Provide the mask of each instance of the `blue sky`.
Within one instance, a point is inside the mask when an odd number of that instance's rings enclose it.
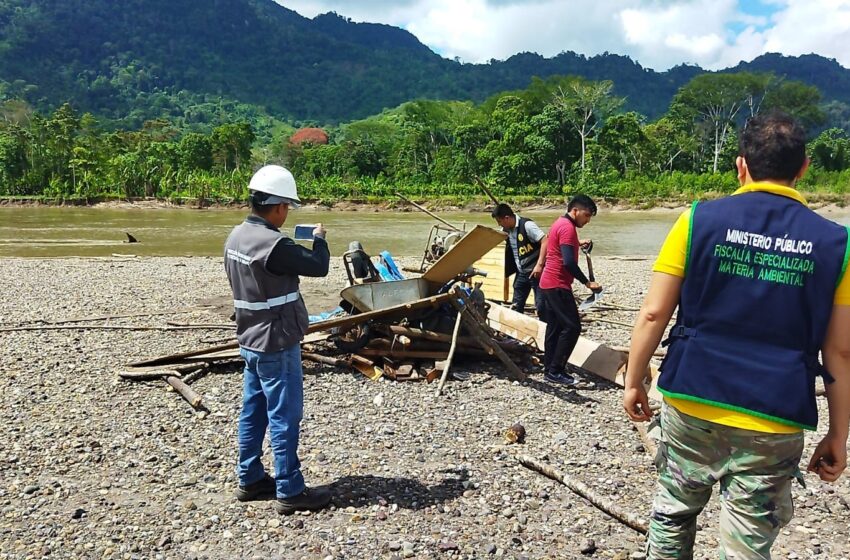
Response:
[[[682,63],[692,63],[711,69],[729,67],[767,52],[795,55],[814,53],[836,59],[847,68],[850,64],[850,0],[356,0],[276,0],[308,18],[331,10],[357,21],[384,23],[405,28],[434,50],[447,57],[458,57],[465,62],[486,62],[492,58],[503,59],[519,52],[530,51],[549,57],[568,50],[591,56],[605,52],[629,55],[646,67],[663,70]]]

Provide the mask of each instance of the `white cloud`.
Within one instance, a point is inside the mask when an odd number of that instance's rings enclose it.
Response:
[[[712,69],[727,67],[769,51],[795,55],[812,52],[836,59],[850,68],[850,0],[761,0],[757,15],[743,11],[738,0],[359,0],[355,2],[340,0],[277,0],[282,4],[308,17],[329,11],[335,11],[356,21],[370,21],[403,27],[417,36],[419,40],[446,57],[459,57],[466,62],[485,62],[492,58],[503,59],[519,52],[531,51],[550,57],[569,50],[590,56],[607,52],[628,55],[647,67],[663,70],[680,63],[693,63]]]
[[[774,16],[773,25],[764,32],[764,51],[769,52],[779,52],[790,55],[797,55],[815,53],[834,58],[845,67],[850,67],[850,51],[847,46],[850,42],[850,0],[790,0],[783,9]]]

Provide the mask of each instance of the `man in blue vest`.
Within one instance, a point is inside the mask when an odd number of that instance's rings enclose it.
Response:
[[[302,247],[280,232],[291,208],[297,208],[300,203],[292,174],[282,166],[270,165],[262,168],[252,177],[249,185],[252,214],[232,231],[225,244],[225,268],[233,295],[240,352],[245,361],[243,384],[243,404],[238,427],[239,452],[237,500],[245,501],[277,495],[276,508],[280,514],[290,514],[300,510],[318,510],[330,502],[330,491],[306,488],[297,453],[303,407],[303,384],[300,345],[308,326],[308,314],[299,290],[299,276],[325,277],[328,273],[330,254],[321,223],[315,228],[312,250]],[[275,477],[269,477],[262,464],[262,447],[267,427],[275,462]]]
[[[539,291],[539,279],[545,263],[547,240],[547,236],[534,221],[516,215],[508,204],[501,203],[496,206],[491,215],[497,223],[508,235],[505,250],[505,259],[504,264],[505,278],[515,275],[513,283],[513,295],[511,308],[524,313],[527,298],[533,289],[535,304],[538,316],[542,316],[541,309],[542,301]]]
[[[848,257],[848,230],[808,210],[805,199],[794,187],[807,168],[804,130],[786,114],[774,113],[751,118],[740,135],[740,156],[735,160],[741,187],[730,197],[696,204],[681,216],[670,233],[655,263],[650,288],[633,329],[623,406],[633,421],[647,421],[653,415],[642,383],[645,370],[678,304],[677,321],[670,331],[657,389],[665,396],[660,416],[661,437],[657,461],[658,488],[651,515],[647,557],[652,560],[692,558],[697,516],[708,500],[715,482],[721,483],[720,549],[722,558],[768,559],[775,538],[792,517],[791,481],[801,477],[798,467],[803,451],[803,429],[815,430],[818,418],[815,394],[815,376],[825,378],[830,428],[817,446],[807,468],[825,481],[835,481],[846,467],[848,428],[850,421],[850,282],[845,274]],[[817,360],[822,351],[824,366]]]

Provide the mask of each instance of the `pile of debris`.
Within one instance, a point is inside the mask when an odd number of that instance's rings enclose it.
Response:
[[[510,379],[523,381],[529,368],[538,359],[534,354],[542,349],[546,323],[484,300],[479,284],[468,285],[480,272],[471,267],[483,256],[506,239],[503,232],[477,225],[460,238],[421,277],[390,281],[355,282],[341,291],[342,306],[347,312],[311,324],[302,346],[302,359],[343,368],[352,368],[375,380],[382,377],[397,381],[438,381],[437,394],[441,392],[458,359],[499,360]],[[203,397],[190,387],[192,382],[214,369],[241,360],[236,342],[228,344],[135,362],[118,372],[123,380],[161,379],[195,408],[204,411]],[[622,385],[627,353],[581,338],[569,361],[589,372]]]

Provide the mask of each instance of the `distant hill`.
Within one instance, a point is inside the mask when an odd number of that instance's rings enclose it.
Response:
[[[256,106],[279,118],[323,124],[359,119],[415,98],[482,100],[496,92],[527,87],[532,76],[570,74],[615,81],[615,93],[627,98],[626,107],[654,118],[664,112],[676,90],[703,69],[683,65],[662,73],[646,69],[625,56],[606,54],[589,58],[569,51],[549,59],[529,52],[486,64],[463,64],[440,57],[406,31],[386,25],[355,23],[334,13],[307,19],[271,0],[0,0],[0,92],[5,97],[22,97],[43,110],[70,100],[76,108],[127,123],[156,117],[181,118],[191,122],[209,118],[209,114],[191,109],[199,103],[213,104],[220,98]],[[825,97],[850,104],[850,72],[833,61],[815,55],[793,58],[767,54],[733,69],[770,71],[819,86]]]

